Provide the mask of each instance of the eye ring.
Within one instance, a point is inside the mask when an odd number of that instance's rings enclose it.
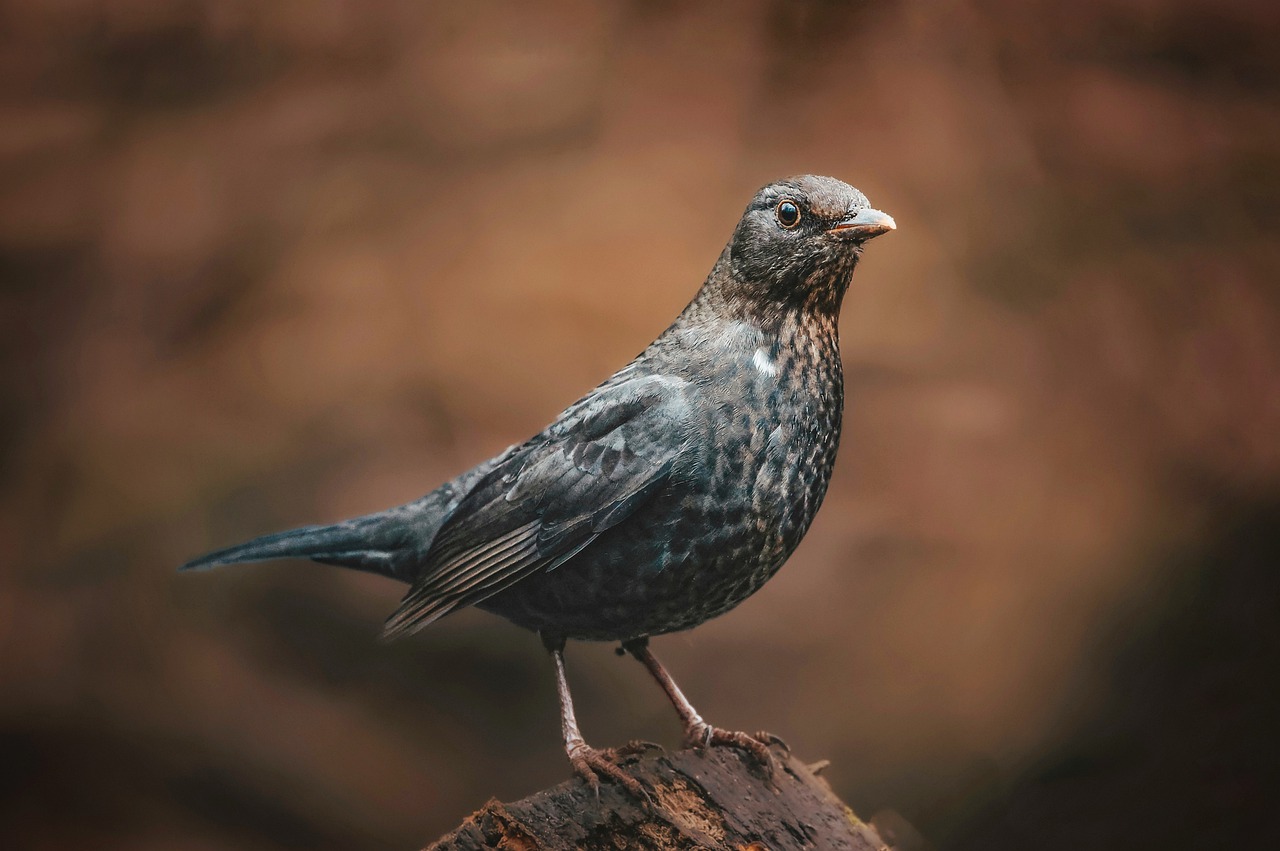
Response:
[[[783,199],[778,204],[775,210],[775,214],[778,221],[781,226],[787,229],[791,229],[797,226],[801,218],[801,211],[797,204],[791,199]]]

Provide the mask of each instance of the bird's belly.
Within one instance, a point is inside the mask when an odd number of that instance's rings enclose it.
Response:
[[[687,549],[656,537],[638,539],[634,535],[606,533],[578,556],[553,571],[533,576],[479,605],[530,629],[576,639],[617,640],[687,629],[732,608],[764,584],[782,562],[765,557],[755,536],[708,536]]]
[[[801,464],[794,454],[776,457],[757,456],[749,466],[715,469],[695,488],[669,489],[558,568],[529,578],[478,605],[529,629],[574,639],[617,640],[684,630],[730,610],[757,590],[781,567],[807,529],[826,489],[832,453],[809,451],[801,445]]]

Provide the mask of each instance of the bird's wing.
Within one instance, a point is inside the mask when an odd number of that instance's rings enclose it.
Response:
[[[568,410],[551,427],[508,456],[466,496],[437,535],[418,580],[388,622],[384,634],[390,636],[415,631],[457,609],[480,602],[539,570],[553,570],[590,544],[598,535],[623,520],[667,481],[686,444],[690,427],[690,408],[685,399],[685,383],[675,378],[647,376],[605,386]]]

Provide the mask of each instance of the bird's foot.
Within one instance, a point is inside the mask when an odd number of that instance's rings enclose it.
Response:
[[[775,766],[774,758],[769,748],[773,744],[781,745],[789,754],[789,749],[781,739],[767,732],[761,732],[753,734],[726,730],[703,723],[692,725],[686,732],[685,741],[686,746],[696,748],[704,748],[720,745],[731,745],[747,752],[758,763],[772,772]]]
[[[768,731],[759,731],[751,734],[751,738],[761,742],[769,746],[776,746],[781,747],[783,751],[789,755],[791,754],[791,750],[788,744],[780,737]]]
[[[599,777],[601,773],[639,798],[648,799],[648,795],[638,780],[620,768],[615,762],[619,759],[648,750],[652,743],[635,741],[616,749],[599,749],[591,747],[584,742],[578,742],[568,748],[568,758],[575,773],[585,780],[598,797],[600,784]]]
[[[630,741],[624,745],[609,750],[614,754],[620,757],[637,756],[641,755],[650,751],[662,752],[665,750],[662,745],[650,741],[637,739]]]

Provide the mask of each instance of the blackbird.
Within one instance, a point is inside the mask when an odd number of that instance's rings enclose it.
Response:
[[[699,716],[648,647],[648,637],[691,628],[738,605],[773,576],[805,535],[827,491],[840,434],[844,387],[836,326],[841,303],[865,242],[896,227],[891,216],[871,208],[864,194],[835,178],[805,175],[770,184],[756,193],[700,290],[671,326],[636,358],[570,407],[541,432],[406,505],[326,526],[312,526],[265,536],[193,559],[182,570],[280,558],[300,558],[376,573],[411,585],[401,605],[386,623],[385,636],[408,635],[467,605],[490,611],[539,634],[554,659],[566,752],[575,771],[595,787],[599,772],[638,792],[638,783],[615,764],[620,751],[588,747],[577,726],[562,660],[566,639],[616,641],[650,670],[680,714],[688,746],[735,744],[768,761],[767,734],[747,735],[710,726]]]

